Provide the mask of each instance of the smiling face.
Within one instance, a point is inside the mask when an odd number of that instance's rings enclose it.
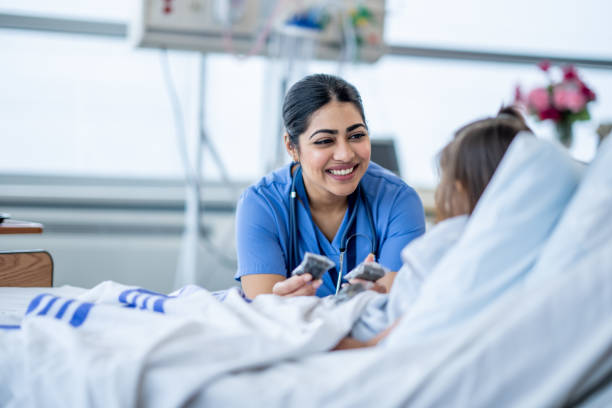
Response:
[[[293,147],[286,137],[286,146],[294,161],[300,161],[304,182],[311,204],[336,202],[340,200],[345,201],[348,195],[355,191],[369,164],[371,147],[367,128],[357,108],[352,103],[333,100],[312,114],[309,125],[306,130],[298,137],[299,144],[297,149]]]

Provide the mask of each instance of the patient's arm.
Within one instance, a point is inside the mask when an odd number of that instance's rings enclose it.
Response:
[[[349,336],[347,336],[340,341],[331,351],[351,349],[369,347],[375,346],[389,334],[397,325],[401,319],[396,320],[393,324],[373,338],[365,342],[355,339]]]
[[[382,278],[381,278],[375,282],[368,281],[360,279],[352,279],[348,282],[351,284],[355,284],[359,283],[363,284],[366,289],[375,291],[379,293],[389,293],[397,272],[389,272]]]
[[[377,281],[375,282],[378,284],[382,286],[386,289],[386,293],[390,292],[391,288],[392,285],[397,274],[397,272],[388,272],[388,273]]]

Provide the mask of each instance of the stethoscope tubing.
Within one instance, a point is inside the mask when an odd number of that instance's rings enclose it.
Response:
[[[355,221],[356,215],[361,201],[365,207],[372,237],[371,242],[371,252],[376,256],[378,242],[371,208],[360,183],[356,186],[359,197],[356,203],[340,241],[341,245],[340,250],[340,269],[338,272],[338,277],[336,287],[336,292],[338,292],[343,273],[343,260],[349,241],[354,235],[347,237],[351,227]],[[298,197],[295,187],[296,180],[302,176],[302,169],[299,165],[292,179],[290,194],[289,225],[289,269],[287,272],[288,277],[292,270],[297,266],[299,257],[297,221],[297,215],[296,213]]]

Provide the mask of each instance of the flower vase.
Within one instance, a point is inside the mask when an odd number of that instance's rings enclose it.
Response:
[[[566,148],[570,148],[572,144],[573,140],[573,132],[572,123],[568,121],[561,121],[556,123],[557,138]]]

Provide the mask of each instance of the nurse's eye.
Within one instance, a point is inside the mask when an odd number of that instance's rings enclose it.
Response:
[[[323,138],[325,139],[320,139],[314,142],[314,144],[319,145],[324,145],[328,144],[333,143],[334,140],[330,138]]]
[[[366,136],[367,136],[367,134],[362,132],[358,133],[356,133],[349,136],[349,140],[350,139],[358,140]]]

